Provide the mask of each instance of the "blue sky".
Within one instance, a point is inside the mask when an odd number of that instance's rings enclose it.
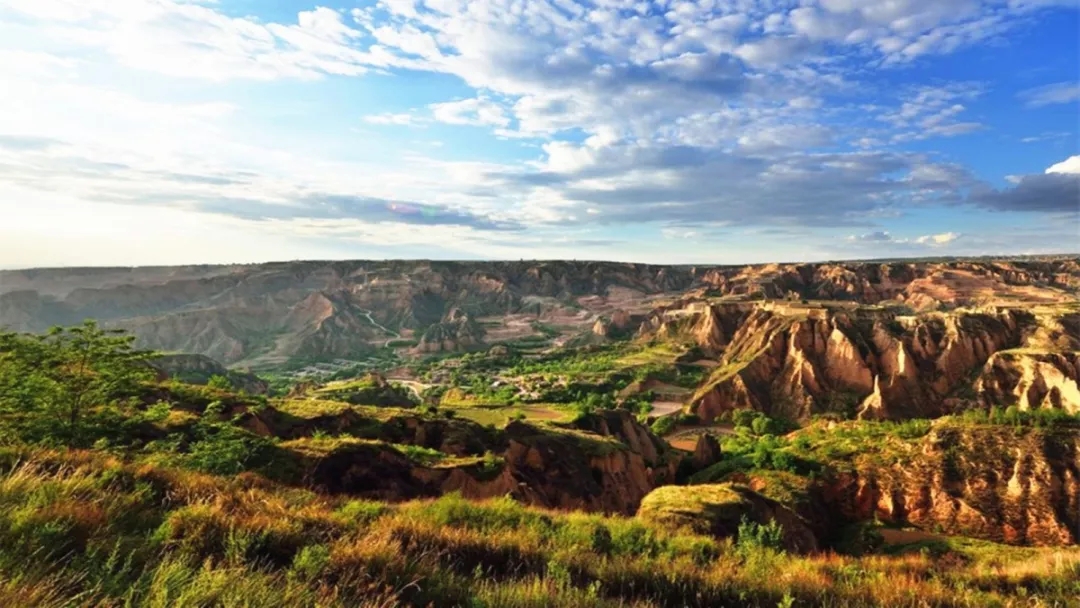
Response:
[[[1080,14],[1076,0],[528,0],[389,0],[318,4],[289,0],[0,0],[0,267],[206,263],[320,258],[595,259],[682,263],[724,263],[916,256],[1080,252]]]

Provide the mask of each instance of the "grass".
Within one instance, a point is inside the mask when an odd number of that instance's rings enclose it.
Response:
[[[550,423],[538,423],[533,425],[545,434],[570,440],[580,447],[584,453],[590,456],[602,456],[627,449],[625,445],[615,437],[597,435],[585,432],[577,429]]]
[[[558,405],[550,404],[528,404],[519,406],[475,406],[456,408],[452,408],[456,416],[485,425],[493,425],[498,428],[505,427],[511,420],[556,421],[564,422],[569,421],[574,414],[566,408]]]
[[[659,343],[625,355],[616,360],[616,364],[621,367],[632,367],[661,364],[673,365],[675,361],[686,350],[669,343]]]
[[[537,422],[498,432],[455,418],[459,412],[515,408],[394,408],[392,403],[350,405],[327,399],[271,400],[239,396],[211,387],[148,384],[116,403],[90,408],[78,433],[58,433],[52,417],[23,403],[45,400],[30,367],[4,377],[9,394],[0,421],[0,605],[65,606],[583,606],[1067,606],[1080,594],[1080,548],[1022,549],[924,534],[877,546],[872,523],[850,535],[859,555],[789,555],[781,549],[798,526],[741,517],[763,499],[740,486],[665,486],[645,498],[638,518],[530,509],[506,497],[476,502],[452,494],[433,500],[384,503],[353,496],[427,496],[444,477],[473,494],[559,492],[564,463],[572,479],[638,482],[636,467],[618,468],[635,458],[618,439],[584,432],[567,423]],[[823,472],[870,468],[884,477],[931,448],[946,478],[964,466],[1011,472],[1017,454],[1075,454],[1076,418],[1055,412],[1022,412],[1014,407],[944,419],[901,423],[817,422],[793,434],[783,422],[745,411],[731,415],[737,433],[724,439],[722,461],[699,476],[723,478],[739,472],[748,486],[766,485],[762,492],[798,509],[808,496],[807,484]],[[534,450],[566,459],[554,472],[522,467],[509,471],[502,455],[512,438]],[[637,372],[654,373],[661,348],[623,345],[599,351],[606,366],[632,355]],[[601,402],[594,384],[555,387],[587,406]],[[576,423],[584,429],[601,420],[578,408]],[[490,357],[461,358],[467,368],[493,365]],[[371,377],[371,386],[351,386],[346,393],[389,387]]]
[[[1080,592],[1080,549],[1016,549],[952,539],[860,557],[831,554],[798,557],[763,547],[744,547],[632,518],[546,511],[524,507],[506,498],[474,503],[453,495],[395,505],[330,496],[279,486],[252,476],[217,477],[123,460],[100,453],[28,450],[0,453],[0,604],[24,606],[450,606],[816,606],[1068,606]]]
[[[749,510],[750,506],[741,494],[728,485],[693,485],[689,486],[665,486],[651,492],[642,503],[637,516],[660,526],[678,529],[685,529],[701,534],[708,534],[712,521],[717,519],[738,521],[740,516]]]
[[[356,407],[344,402],[325,399],[286,399],[274,403],[275,407],[285,413],[299,418],[310,419],[325,416],[334,416],[339,415]]]

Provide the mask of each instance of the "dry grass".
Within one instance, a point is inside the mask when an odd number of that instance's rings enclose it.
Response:
[[[765,550],[736,550],[730,543],[652,525],[631,518],[544,511],[501,499],[475,504],[455,496],[392,505],[327,496],[280,486],[250,474],[225,478],[123,460],[95,452],[5,451],[0,466],[0,605],[11,606],[637,606],[1070,606],[1080,592],[1080,549],[1017,549],[982,543],[956,542],[952,549],[854,557],[831,554],[798,557]]]

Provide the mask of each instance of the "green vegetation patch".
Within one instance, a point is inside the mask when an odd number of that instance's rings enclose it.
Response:
[[[665,486],[655,490],[645,497],[638,511],[638,518],[653,524],[674,529],[686,529],[698,534],[711,534],[717,525],[726,522],[737,526],[742,517],[753,507],[752,502],[746,498],[746,494],[730,484],[709,484],[707,485],[675,486]]]

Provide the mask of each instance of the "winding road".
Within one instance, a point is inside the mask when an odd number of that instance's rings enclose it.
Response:
[[[401,338],[401,334],[382,325],[373,319],[371,310],[360,309],[360,311],[372,325],[381,330],[394,336],[384,343],[384,347],[388,348],[390,343],[397,339]]]

